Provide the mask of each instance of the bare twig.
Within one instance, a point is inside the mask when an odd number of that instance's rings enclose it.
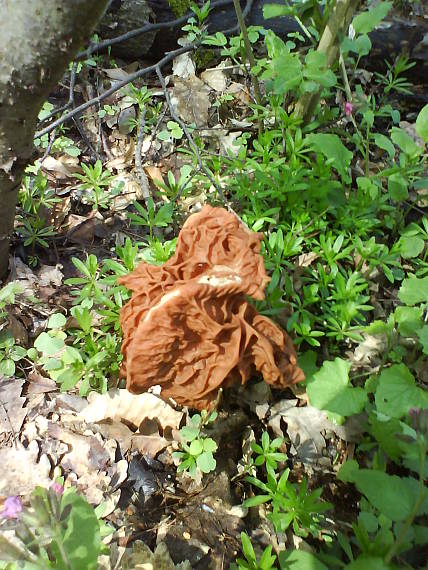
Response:
[[[193,16],[193,12],[189,12],[181,17],[176,19],[163,22],[152,23],[148,22],[143,26],[111,39],[95,43],[90,44],[87,49],[77,54],[76,58],[77,60],[86,59],[92,55],[93,53],[101,51],[118,43],[120,43],[133,38],[150,31],[154,31],[164,29],[170,30],[186,23],[189,17]],[[231,4],[233,0],[220,0],[211,4],[211,10],[215,10]]]
[[[144,200],[147,202],[150,197],[149,184],[148,179],[143,167],[141,157],[142,147],[144,138],[145,122],[146,108],[142,109],[140,107],[139,114],[139,120],[137,136],[137,142],[136,146],[135,155],[136,170],[140,184]]]
[[[250,74],[256,101],[259,108],[262,104],[262,100],[259,83],[255,73],[254,72],[256,65],[255,59],[250,40],[249,40],[247,28],[239,0],[233,0],[235,10],[243,38],[246,53],[250,66]],[[260,118],[258,118],[259,133],[263,131],[263,124]]]
[[[70,77],[69,96],[68,102],[64,105],[54,110],[42,120],[39,124],[40,125],[49,120],[55,116],[59,113],[64,111],[68,109],[74,105],[74,90],[76,79],[78,63],[74,62],[70,73]]]
[[[137,79],[142,77],[159,68],[171,61],[179,55],[196,49],[197,45],[189,45],[180,48],[169,53],[165,56],[157,63],[131,74],[125,79],[117,83],[108,90],[94,98],[76,107],[43,129],[35,133],[34,137],[37,138],[56,129],[60,125],[70,120],[74,117],[79,115],[84,111],[89,108],[100,103],[103,100],[111,96],[111,95]]]
[[[51,134],[48,146],[45,151],[39,162],[40,162],[40,164],[47,158],[50,153],[52,149],[52,147],[56,139],[56,128]]]

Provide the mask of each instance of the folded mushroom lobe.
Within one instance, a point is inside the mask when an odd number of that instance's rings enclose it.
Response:
[[[215,402],[219,388],[230,386],[234,381],[243,384],[258,370],[266,381],[276,387],[283,387],[302,380],[304,375],[297,365],[297,357],[291,340],[282,329],[267,318],[258,314],[255,308],[247,301],[247,295],[257,299],[264,298],[264,288],[268,280],[260,251],[261,234],[255,234],[246,229],[234,215],[223,209],[205,206],[200,213],[190,216],[181,230],[174,256],[161,267],[141,264],[131,274],[119,280],[133,291],[133,296],[120,312],[124,338],[122,348],[124,363],[122,371],[127,380],[127,387],[131,392],[140,393],[155,385],[160,385],[162,398],[172,398],[180,404],[199,409],[209,408]]]

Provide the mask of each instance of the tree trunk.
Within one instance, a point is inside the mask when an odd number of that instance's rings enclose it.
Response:
[[[18,190],[24,170],[31,158],[38,112],[51,91],[61,78],[74,54],[88,41],[91,32],[107,6],[109,0],[0,0],[0,204],[0,279],[4,276],[8,267],[9,238],[12,231]]]

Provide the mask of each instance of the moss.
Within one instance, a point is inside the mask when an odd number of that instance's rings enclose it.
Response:
[[[188,10],[191,4],[190,0],[168,0],[169,5],[174,14],[178,17],[180,17],[184,15]]]

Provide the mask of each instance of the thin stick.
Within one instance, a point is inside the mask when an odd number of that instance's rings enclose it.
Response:
[[[141,158],[142,148],[144,138],[145,122],[146,108],[143,109],[139,108],[139,122],[137,136],[137,141],[135,153],[135,158],[136,170],[140,184],[144,200],[145,200],[146,204],[151,196],[149,189],[149,184],[148,179],[143,167]]]
[[[127,85],[137,79],[142,77],[159,68],[171,61],[180,54],[195,50],[197,46],[193,45],[182,47],[169,53],[165,56],[157,63],[131,74],[125,79],[117,83],[108,90],[94,98],[80,105],[64,115],[43,129],[35,133],[34,138],[38,138],[52,131],[62,124],[70,120],[75,116],[80,114],[87,109],[99,103]]]
[[[262,106],[262,100],[259,83],[254,71],[256,64],[254,55],[251,44],[249,40],[247,29],[244,18],[239,1],[240,0],[233,0],[233,2],[235,9],[240,29],[243,37],[246,54],[250,65],[250,73],[257,105]],[[263,126],[262,122],[260,118],[258,118],[259,132],[263,132]]]

